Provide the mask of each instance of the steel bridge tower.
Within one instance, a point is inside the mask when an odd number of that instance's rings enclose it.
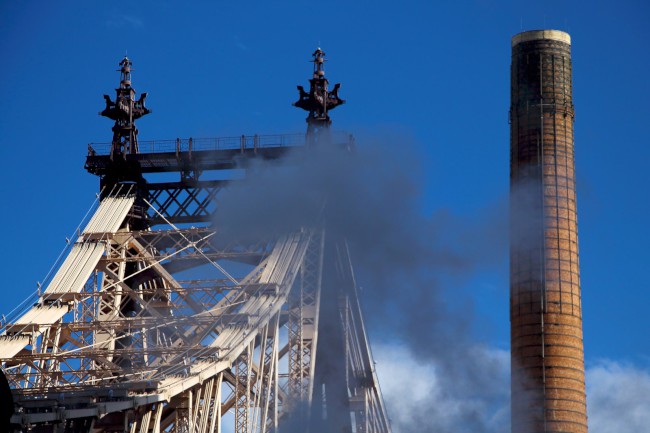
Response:
[[[319,49],[314,54],[315,71],[309,94],[301,90],[301,99],[294,105],[309,110],[308,134],[230,137],[138,142],[135,120],[151,112],[131,87],[131,61],[125,57],[120,64],[121,82],[114,102],[106,95],[106,109],[99,113],[115,121],[112,143],[89,145],[85,169],[100,178],[100,193],[91,211],[53,272],[23,308],[5,318],[0,329],[0,363],[11,390],[0,402],[13,401],[10,432],[57,433],[80,432],[105,433],[212,433],[224,431],[243,433],[284,431],[382,433],[391,432],[362,318],[349,252],[345,240],[329,236],[324,224],[299,228],[282,236],[268,235],[254,241],[241,241],[221,232],[214,219],[220,192],[234,181],[229,174],[234,169],[245,174],[250,159],[280,159],[292,149],[310,150],[305,143],[350,146],[350,137],[329,133],[329,110],[344,102],[337,96],[338,84],[330,94],[322,67],[324,53]],[[160,173],[178,177],[161,183]],[[319,343],[319,336],[327,336],[327,346]],[[327,130],[328,140],[320,139],[323,128]]]

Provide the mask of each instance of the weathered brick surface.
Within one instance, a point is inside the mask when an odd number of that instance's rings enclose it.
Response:
[[[564,40],[523,38],[521,42],[513,46],[511,72],[511,283],[512,409],[513,433],[560,432],[587,433],[581,301],[574,160],[572,81],[570,45]]]

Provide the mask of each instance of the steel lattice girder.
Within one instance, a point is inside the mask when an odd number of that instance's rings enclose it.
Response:
[[[155,207],[156,211],[150,209],[147,215],[151,226],[170,222],[175,224],[182,223],[210,222],[215,210],[214,199],[219,191],[228,182],[221,180],[213,180],[211,181],[177,182],[146,184],[149,200]]]
[[[43,293],[34,309],[64,311],[59,320],[40,322],[38,313],[26,324],[6,326],[0,341],[25,337],[26,349],[1,360],[23,412],[13,417],[20,425],[65,422],[67,427],[110,433],[117,425],[130,426],[130,431],[215,431],[230,408],[238,414],[238,431],[271,431],[293,410],[308,407],[313,394],[325,239],[323,230],[299,232],[281,239],[252,245],[220,244],[219,235],[207,228],[153,231],[130,231],[127,217],[121,230],[83,232],[77,243],[102,243],[103,255],[81,291]],[[346,345],[349,351],[342,376],[353,378],[347,382],[350,412],[354,414],[358,431],[379,432],[390,431],[369,352],[351,272],[347,267],[348,288],[343,315]],[[190,279],[176,279],[177,271],[194,268],[203,263],[213,275]],[[234,278],[232,272],[222,267],[228,263],[246,267],[247,276]],[[233,396],[227,395],[221,387],[233,386]],[[345,247],[338,261],[349,261]],[[175,269],[173,264],[185,262],[192,265]]]

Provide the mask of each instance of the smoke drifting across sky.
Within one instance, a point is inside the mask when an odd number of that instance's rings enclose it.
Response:
[[[246,180],[231,187],[220,196],[216,224],[221,233],[243,239],[293,231],[300,227],[325,222],[328,236],[346,237],[362,290],[361,299],[371,335],[400,342],[423,369],[436,366],[435,391],[422,396],[421,406],[441,411],[446,410],[435,406],[441,394],[459,401],[470,397],[476,404],[458,404],[454,410],[457,415],[454,431],[490,432],[495,430],[494,413],[502,411],[509,394],[509,384],[483,349],[469,338],[472,317],[470,300],[454,289],[478,267],[506,260],[507,219],[495,212],[485,212],[484,223],[471,225],[456,223],[445,211],[432,216],[422,215],[417,175],[421,168],[414,152],[409,152],[409,146],[394,143],[389,146],[374,144],[351,153],[335,145],[316,147],[291,153],[282,163],[256,162],[251,166]],[[449,431],[444,418],[436,416],[412,417],[410,424],[400,426],[402,432]],[[395,368],[391,374],[408,375],[408,362],[404,359],[404,368]]]
[[[441,373],[435,363],[424,364],[414,359],[408,348],[402,345],[377,345],[374,351],[378,362],[377,366],[388,407],[392,409],[392,424],[395,432],[408,431],[416,421],[425,426],[428,418],[436,417],[441,432],[452,431],[466,431],[457,428],[462,417],[471,408],[477,416],[482,418],[492,433],[510,432],[509,408],[507,391],[500,398],[500,407],[494,412],[482,396],[460,393],[450,394],[439,388],[439,377]],[[647,431],[650,420],[650,371],[612,361],[600,361],[586,369],[589,427],[591,433],[634,433]],[[502,386],[509,383],[510,373],[509,369],[510,357],[507,351],[483,348],[483,353],[476,353],[492,368],[485,371],[490,373],[495,386]],[[398,369],[409,371],[409,375],[396,376],[390,373]]]
[[[378,140],[351,153],[333,146],[298,151],[288,156],[282,164],[258,161],[251,166],[247,180],[237,183],[220,195],[216,223],[221,231],[241,239],[283,233],[326,220],[329,234],[347,237],[361,290],[361,299],[371,335],[375,343],[374,348],[380,380],[395,432],[501,433],[510,431],[510,359],[508,352],[473,340],[470,335],[473,316],[470,298],[456,288],[479,269],[505,268],[508,241],[507,208],[505,201],[485,210],[476,221],[458,220],[441,211],[429,216],[422,214],[417,176],[422,168],[410,146],[399,143],[383,144]],[[622,433],[643,431],[650,423],[650,372],[612,362],[604,362],[587,369],[589,425],[592,433]]]

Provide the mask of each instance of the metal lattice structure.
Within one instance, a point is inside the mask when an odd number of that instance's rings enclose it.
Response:
[[[299,227],[292,233],[243,242],[222,233],[212,220],[220,191],[233,180],[202,180],[201,175],[235,167],[244,170],[250,158],[279,158],[292,148],[302,146],[309,140],[297,135],[144,142],[126,149],[119,134],[110,145],[90,144],[85,169],[100,177],[101,190],[90,216],[54,272],[24,307],[5,319],[0,330],[0,363],[11,388],[15,407],[10,432],[209,433],[225,431],[244,433],[299,430],[312,432],[337,431],[390,433],[390,429],[364,327],[346,240],[329,236],[325,226]],[[147,173],[178,172],[178,182],[149,183]],[[334,135],[333,145],[350,146],[350,137]],[[318,339],[327,336],[327,345]]]

